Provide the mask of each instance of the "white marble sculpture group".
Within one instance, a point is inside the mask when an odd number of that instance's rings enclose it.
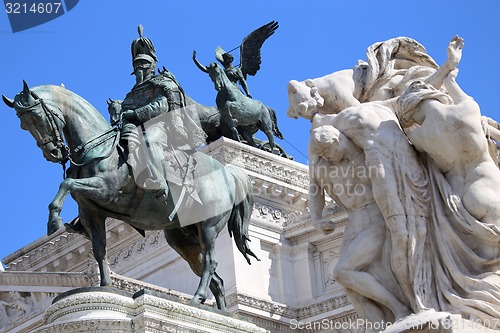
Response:
[[[347,211],[349,220],[344,232],[343,248],[335,272],[336,281],[342,284],[359,315],[372,322],[392,322],[430,310],[458,314],[471,321],[479,321],[485,326],[498,329],[500,313],[500,171],[497,164],[498,152],[493,141],[500,142],[500,127],[494,120],[481,116],[478,104],[461,90],[455,80],[458,72],[456,68],[462,56],[463,40],[456,35],[447,47],[448,59],[440,68],[420,44],[413,39],[401,37],[374,44],[367,49],[367,61],[361,61],[352,69],[339,71],[320,78],[300,82],[293,80],[288,85],[289,108],[288,115],[295,118],[300,117],[312,120],[309,148],[310,178],[309,205],[314,226],[327,234],[334,230],[334,223],[322,217],[326,194]]]

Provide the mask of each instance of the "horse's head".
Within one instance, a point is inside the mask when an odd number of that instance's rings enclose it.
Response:
[[[303,117],[310,120],[319,110],[317,109],[323,107],[324,101],[323,97],[320,96],[318,90],[315,86],[314,81],[310,80],[307,80],[303,82],[299,82],[295,80],[291,80],[288,84],[288,91],[289,107],[287,111],[287,116],[294,118]]]
[[[41,149],[45,158],[49,161],[59,163],[65,160],[68,154],[68,149],[64,142],[62,135],[62,129],[65,125],[61,111],[53,106],[50,106],[33,91],[29,89],[25,81],[23,91],[16,95],[13,101],[2,95],[4,101],[7,106],[14,108],[21,122],[21,128],[30,132],[35,139],[38,145]]]
[[[119,122],[121,120],[120,119],[122,100],[114,100],[110,98],[107,101],[108,106],[108,110],[110,117],[110,123],[113,125]]]
[[[215,86],[215,89],[218,91],[222,90],[225,85],[224,80],[224,79],[228,80],[226,75],[224,71],[217,63],[213,62],[208,66],[206,67],[208,71],[208,73]]]

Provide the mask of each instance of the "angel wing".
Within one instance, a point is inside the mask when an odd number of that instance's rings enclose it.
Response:
[[[241,62],[240,67],[242,71],[245,78],[246,79],[247,74],[254,76],[260,68],[261,60],[261,54],[260,50],[263,44],[276,30],[279,26],[277,21],[271,21],[250,33],[247,37],[244,38],[242,43],[240,47],[240,60]]]

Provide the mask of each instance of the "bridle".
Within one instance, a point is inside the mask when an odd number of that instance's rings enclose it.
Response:
[[[50,129],[51,134],[44,135],[40,140],[42,144],[46,144],[50,142],[55,142],[57,148],[63,150],[66,154],[63,159],[64,162],[70,154],[70,149],[65,142],[63,138],[62,131],[57,122],[56,118],[63,122],[63,128],[66,124],[63,118],[56,113],[50,110],[44,101],[38,95],[31,91],[30,90],[31,95],[36,99],[32,104],[28,106],[16,105],[16,109],[22,110],[20,114],[18,111],[18,117],[21,118],[25,114],[31,111],[37,106],[40,105],[48,121]]]

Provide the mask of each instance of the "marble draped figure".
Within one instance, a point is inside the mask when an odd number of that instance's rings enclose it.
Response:
[[[327,234],[335,229],[333,222],[322,217],[326,194],[347,211],[348,217],[341,254],[334,271],[336,281],[343,285],[350,299],[360,316],[372,322],[393,322],[427,311],[448,312],[497,330],[500,316],[500,173],[498,166],[498,149],[491,149],[500,138],[499,125],[494,121],[481,115],[478,104],[460,88],[455,79],[458,72],[456,68],[462,56],[463,40],[457,36],[450,41],[447,50],[448,58],[440,68],[420,44],[411,38],[400,37],[371,45],[367,50],[367,61],[359,61],[354,68],[335,72],[320,78],[300,82],[293,80],[288,83],[289,117],[311,119],[312,125],[309,146],[310,172],[309,204],[312,221],[316,228]]]

